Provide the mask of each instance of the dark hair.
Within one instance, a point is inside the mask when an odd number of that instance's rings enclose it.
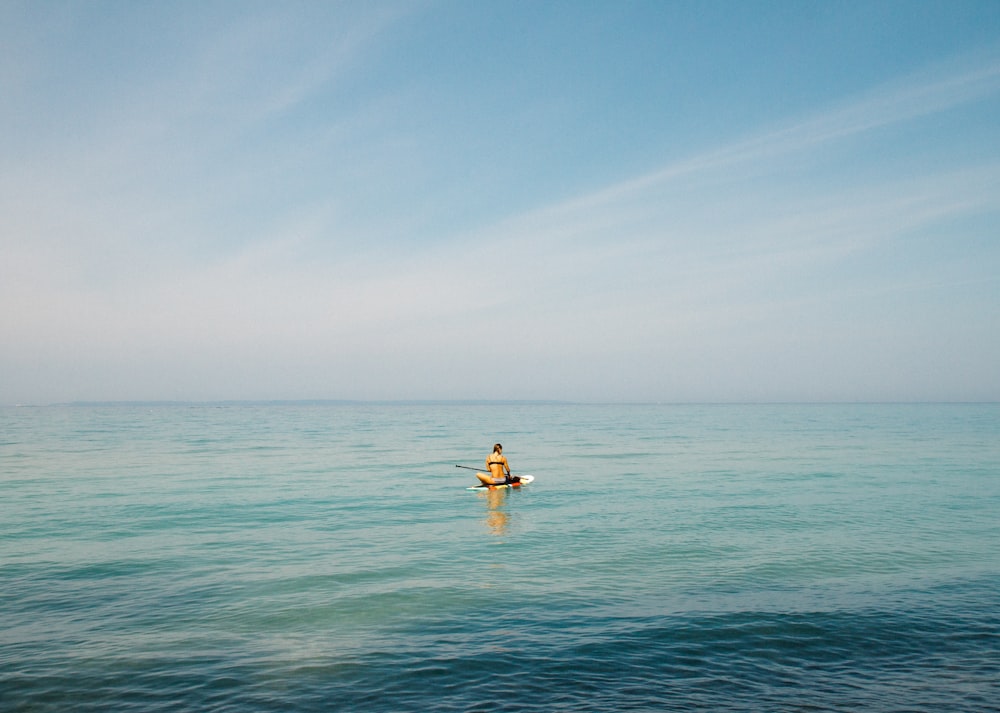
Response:
[[[502,450],[502,446],[500,443],[496,443],[493,448],[493,452],[495,453]]]

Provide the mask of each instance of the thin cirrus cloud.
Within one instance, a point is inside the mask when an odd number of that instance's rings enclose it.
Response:
[[[949,166],[914,176],[896,173],[874,179],[857,174],[857,183],[839,182],[830,190],[813,190],[782,179],[784,173],[795,174],[795,165],[841,141],[991,97],[1000,91],[1000,65],[992,61],[988,66],[946,77],[918,77],[916,81],[785,127],[673,163],[659,169],[588,194],[511,219],[476,236],[476,241],[494,245],[501,254],[533,256],[512,275],[516,280],[526,267],[532,276],[524,282],[537,284],[541,275],[568,272],[570,280],[587,275],[587,252],[593,249],[596,262],[606,268],[605,252],[627,261],[632,252],[636,268],[658,275],[664,266],[648,264],[647,258],[658,253],[683,265],[679,278],[692,267],[691,259],[721,269],[745,259],[765,262],[777,257],[791,272],[798,266],[779,259],[784,254],[798,254],[802,260],[839,257],[952,216],[996,210],[998,202],[996,187],[1000,167],[990,159],[970,165]],[[739,217],[735,220],[719,214],[732,205]],[[821,161],[812,171],[821,172],[828,168]]]

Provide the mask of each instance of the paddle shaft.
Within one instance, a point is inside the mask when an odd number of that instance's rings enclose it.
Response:
[[[482,469],[476,468],[460,465],[457,465],[454,467],[481,472],[482,472],[486,469]]]

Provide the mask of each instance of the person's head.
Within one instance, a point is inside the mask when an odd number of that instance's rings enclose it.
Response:
[[[498,454],[502,452],[502,445],[498,443],[496,443],[493,448],[493,452]]]

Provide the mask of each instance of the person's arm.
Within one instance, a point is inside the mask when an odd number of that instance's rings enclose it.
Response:
[[[510,468],[507,460],[505,456],[504,456],[502,460],[502,463],[506,471],[506,475],[509,477],[511,474]]]

